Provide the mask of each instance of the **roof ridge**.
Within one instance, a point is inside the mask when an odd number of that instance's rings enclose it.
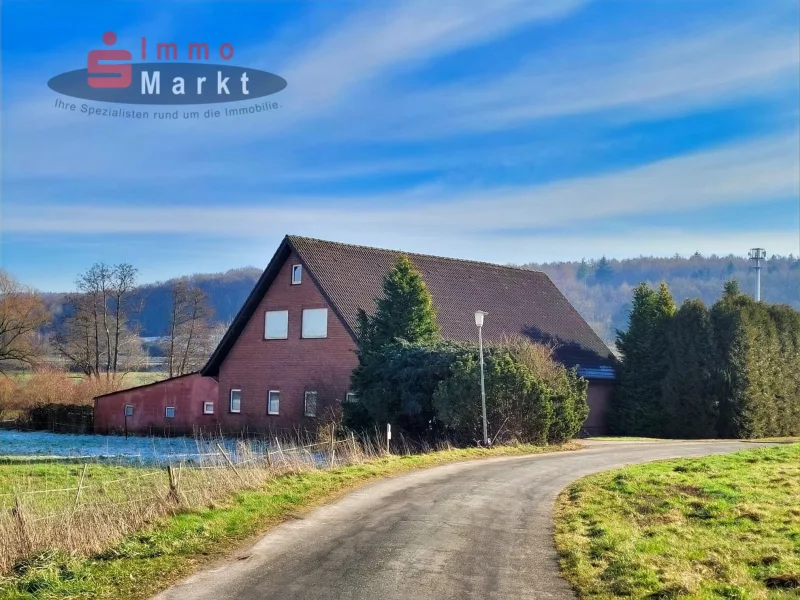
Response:
[[[296,235],[288,234],[285,236],[294,244],[294,240],[302,240],[314,242],[319,242],[341,246],[360,249],[376,251],[389,252],[414,256],[459,262],[525,272],[528,273],[545,274],[541,270],[526,268],[522,266],[505,265],[484,261],[451,257],[405,251],[405,250],[386,248],[348,243]]]

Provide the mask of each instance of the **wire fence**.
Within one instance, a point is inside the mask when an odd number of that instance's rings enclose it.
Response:
[[[31,555],[44,550],[60,549],[71,553],[90,554],[101,552],[127,535],[148,525],[158,518],[183,510],[207,506],[230,496],[234,492],[262,487],[271,479],[284,474],[336,468],[374,458],[386,451],[382,443],[348,433],[338,435],[332,428],[328,439],[311,443],[273,438],[270,442],[217,439],[198,440],[198,445],[206,450],[192,455],[190,460],[178,454],[163,457],[158,464],[141,464],[125,459],[112,463],[89,460],[59,467],[55,472],[49,463],[21,467],[22,473],[9,488],[0,478],[0,574],[16,568]]]

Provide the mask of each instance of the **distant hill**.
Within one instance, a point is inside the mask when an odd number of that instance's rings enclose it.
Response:
[[[736,278],[744,292],[754,294],[756,277],[747,258],[731,256],[722,257],[714,256],[706,257],[696,254],[690,257],[657,258],[647,257],[620,260],[608,259],[586,262],[529,263],[522,266],[546,272],[558,287],[599,335],[610,344],[614,341],[616,329],[626,329],[632,290],[640,281],[656,285],[663,281],[667,283],[678,305],[688,298],[699,298],[709,305],[720,297],[725,282]],[[800,260],[790,257],[771,256],[766,262],[762,271],[762,301],[787,304],[800,311]]]
[[[708,304],[715,302],[721,294],[724,282],[736,278],[745,292],[754,291],[755,277],[746,258],[730,256],[724,257],[695,255],[688,258],[657,258],[645,257],[621,260],[614,259],[578,262],[526,263],[521,266],[546,272],[581,314],[605,341],[613,342],[615,329],[626,327],[632,288],[641,281],[656,285],[663,280],[668,284],[678,304],[688,298],[700,298]],[[186,278],[200,287],[208,294],[215,311],[216,321],[227,324],[233,319],[260,276],[261,270],[252,266],[215,274],[196,274]],[[785,303],[800,311],[800,259],[773,256],[768,260],[762,273],[762,300],[773,303]],[[157,337],[166,334],[168,321],[169,289],[177,279],[140,286],[133,303],[138,309],[132,319],[140,324],[142,337]],[[46,294],[46,300],[55,314],[60,315],[64,294]]]

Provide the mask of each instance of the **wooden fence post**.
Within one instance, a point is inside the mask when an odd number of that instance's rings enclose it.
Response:
[[[22,506],[20,505],[18,496],[15,496],[14,501],[14,506],[11,511],[18,529],[22,553],[25,556],[30,555],[32,551],[32,544],[28,533],[26,524],[23,513]]]
[[[244,483],[246,483],[242,475],[236,468],[233,462],[219,443],[216,444],[219,451],[223,456],[229,465],[240,480]]]
[[[335,423],[331,423],[331,431],[330,454],[330,465],[332,468],[335,464],[335,430],[336,428]]]
[[[177,479],[174,473],[173,467],[171,465],[167,465],[167,470],[169,485],[169,491],[168,496],[170,500],[176,504],[180,504],[180,498],[178,492],[178,486]]]

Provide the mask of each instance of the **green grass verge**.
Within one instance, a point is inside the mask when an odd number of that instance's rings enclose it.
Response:
[[[473,448],[443,451],[413,456],[394,456],[329,471],[319,471],[279,477],[269,482],[261,490],[236,493],[227,503],[181,513],[157,522],[147,529],[130,536],[114,547],[94,557],[72,557],[56,551],[45,553],[20,564],[10,576],[0,577],[0,597],[5,600],[30,599],[98,598],[136,599],[149,597],[215,558],[220,558],[267,529],[301,511],[335,498],[372,480],[420,468],[473,459],[579,449],[580,445],[571,444],[559,447],[540,447],[532,446],[498,447],[490,450]],[[65,465],[49,465],[55,470]],[[74,483],[74,472],[67,475]]]
[[[559,497],[556,508],[556,541],[561,557],[562,572],[583,598],[612,598],[621,597],[663,599],[682,597],[703,599],[800,598],[800,445],[785,445],[699,459],[672,460],[630,467],[587,477],[568,487]]]

